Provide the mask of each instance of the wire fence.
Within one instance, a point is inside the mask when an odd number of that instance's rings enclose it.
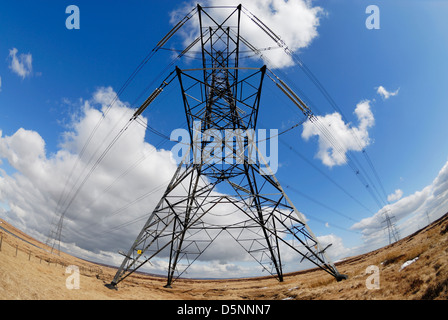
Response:
[[[5,260],[1,258],[2,255],[8,255],[17,258],[22,258],[22,261],[36,262],[50,266],[60,267],[65,268],[76,263],[63,258],[62,256],[52,253],[31,243],[24,240],[7,230],[3,228],[3,229],[0,233],[0,261]],[[92,276],[90,275],[94,274],[98,277],[104,272],[100,266],[86,265],[79,263],[77,266],[81,274]]]

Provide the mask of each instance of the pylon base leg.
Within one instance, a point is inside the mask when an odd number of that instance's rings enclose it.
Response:
[[[108,284],[105,284],[105,288],[106,287],[109,289],[114,290],[118,290],[118,288],[117,288],[115,283],[113,282],[112,282]]]
[[[342,274],[338,274],[336,277],[337,282],[341,282],[340,281],[348,279],[348,275]]]

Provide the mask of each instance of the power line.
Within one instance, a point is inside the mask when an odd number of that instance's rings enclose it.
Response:
[[[95,163],[89,172],[71,197],[71,199],[67,202],[69,195],[73,191],[76,184],[79,180],[81,176],[79,176],[76,182],[65,196],[65,200],[62,200],[69,182],[78,165],[93,137],[108,113],[119,97],[126,89],[136,76],[142,69],[152,58],[161,47],[191,18],[196,14],[197,8],[195,7],[168,32],[146,56],[128,77],[109,104],[87,139],[83,146],[69,175],[57,204],[55,212],[59,212],[61,206],[65,203],[68,203],[60,216],[56,231],[51,231],[47,240],[48,244],[51,240],[51,235],[56,233],[56,239],[53,239],[53,248],[55,243],[60,241],[64,217],[69,207],[78,194],[82,187],[96,167],[113,145],[122,133],[123,129],[120,132],[108,147],[103,152],[100,157]],[[93,159],[93,157],[99,151],[99,147],[88,162],[87,167]],[[190,50],[192,46],[188,47]]]
[[[347,119],[342,111],[325,88],[310,70],[294,52],[290,50],[284,41],[251,12],[247,8],[243,7],[243,13],[259,27],[280,47],[284,49],[285,53],[287,54],[295,61],[323,95],[334,109],[340,113],[344,120],[348,123]],[[380,208],[382,208],[381,202],[369,187],[373,187],[374,191],[378,191],[368,176],[366,175],[367,178],[362,177],[360,179],[369,191],[377,203]],[[363,153],[369,165],[383,190],[384,195],[387,199],[387,196],[382,183],[376,170],[371,160],[368,156],[364,148]],[[357,143],[361,146],[359,139],[353,131],[352,133]],[[334,143],[332,142],[333,147],[339,152],[342,150]],[[353,168],[356,175],[361,177],[359,169]],[[256,53],[257,53],[256,48],[248,46]],[[356,157],[352,158],[357,162]],[[332,138],[327,135],[327,139]],[[348,149],[346,153],[351,153]],[[365,182],[370,181],[370,184]]]

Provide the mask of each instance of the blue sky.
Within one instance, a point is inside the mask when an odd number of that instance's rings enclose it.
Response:
[[[66,181],[56,173],[70,170],[79,147],[92,128],[89,117],[106,105],[145,56],[172,27],[171,15],[175,10],[191,10],[195,4],[169,1],[75,1],[80,10],[80,30],[70,30],[65,27],[67,1],[3,1],[0,5],[0,156],[2,170],[0,177],[0,216],[41,237],[49,231],[38,223],[54,219],[54,205],[64,188],[55,186],[46,193],[39,185],[43,181]],[[448,3],[444,1],[357,1],[341,0],[337,1],[311,1],[306,10],[319,22],[311,27],[292,21],[279,19],[265,22],[284,39],[292,39],[295,52],[323,85],[342,111],[347,128],[358,127],[360,120],[354,112],[357,105],[366,101],[373,120],[366,130],[369,139],[365,149],[388,196],[399,190],[400,199],[390,200],[391,214],[397,217],[396,223],[402,237],[427,223],[426,211],[433,220],[447,211],[446,194],[448,148],[444,137],[448,136],[446,97],[448,66],[445,59],[448,55],[447,23]],[[387,244],[387,234],[381,228],[380,208],[348,164],[328,166],[316,156],[319,148],[317,135],[304,139],[302,126],[285,134],[280,141],[294,147],[306,161],[279,142],[279,161],[281,165],[277,176],[297,208],[307,216],[310,227],[324,241],[334,241],[334,257],[339,258]],[[160,50],[119,98],[123,108],[136,108],[162,79],[155,77],[171,61],[172,53]],[[153,127],[167,135],[185,121],[177,83],[168,88],[165,93],[144,116]],[[273,69],[288,82],[305,93],[314,112],[324,121],[338,121],[331,117],[336,112],[298,65]],[[285,101],[272,85],[266,87],[260,109],[261,125],[281,131],[301,119],[296,110],[277,101]],[[83,243],[67,230],[67,240],[78,254],[90,257],[91,252],[113,252],[115,248]],[[380,11],[380,29],[366,29],[366,6],[376,4]],[[112,172],[117,176],[136,158],[130,155],[118,167],[120,152],[115,160],[105,164],[103,175]],[[352,155],[361,163],[363,174],[369,174],[380,189],[362,152],[353,151]],[[144,142],[128,136],[131,145],[138,142],[145,148],[159,144],[160,139],[147,133]],[[67,228],[86,225],[92,216],[81,214],[77,221],[74,208],[72,222],[67,224]],[[92,187],[97,182],[99,190],[107,185],[105,176],[92,175]],[[167,152],[156,152],[159,158],[148,164],[166,163],[170,144],[166,144]],[[103,226],[110,227],[136,218],[130,214]],[[146,169],[152,185],[157,186],[156,169]],[[296,44],[292,35],[311,35],[305,43]],[[21,75],[12,67],[14,56],[26,72]],[[377,91],[380,86],[394,95],[384,99]],[[35,169],[26,166],[26,161],[45,163]],[[184,39],[179,35],[171,41],[179,48]],[[126,250],[131,241],[121,240],[120,249]],[[169,177],[174,167],[159,169]],[[145,181],[128,180],[143,188]],[[130,230],[138,231],[142,225],[134,224]],[[288,187],[296,189],[307,196],[290,191]],[[143,132],[136,130],[136,135],[143,140]],[[243,4],[251,11],[251,0]],[[43,204],[38,209],[31,199]],[[273,9],[280,1],[270,1]],[[84,199],[81,192],[79,203]]]

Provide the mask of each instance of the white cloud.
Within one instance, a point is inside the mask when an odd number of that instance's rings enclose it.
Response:
[[[83,102],[81,115],[75,118],[69,131],[64,134],[59,150],[53,154],[47,154],[45,141],[37,132],[21,128],[11,136],[0,136],[0,158],[7,159],[10,165],[16,172],[11,175],[2,170],[0,177],[0,202],[8,204],[7,218],[15,224],[44,242],[51,228],[50,221],[56,222],[62,211],[66,210],[64,224],[63,240],[74,250],[98,252],[101,248],[104,252],[116,252],[118,248],[126,250],[134,240],[141,225],[133,224],[117,233],[105,234],[97,238],[91,237],[122,223],[142,216],[154,207],[163,192],[162,188],[149,197],[130,206],[119,215],[109,217],[113,212],[134,200],[146,192],[166,183],[173,174],[177,166],[169,151],[156,149],[144,140],[145,128],[138,125],[129,127],[119,141],[110,150],[74,198],[75,192],[95,161],[129,119],[133,111],[122,102],[117,101],[104,118],[81,157],[80,152],[93,129],[103,115],[110,98],[115,93],[109,88],[100,88],[91,99]],[[128,168],[135,164],[138,159],[143,160],[123,177],[115,180]],[[103,221],[94,228],[90,227],[95,221]],[[105,192],[106,187],[111,187]]]
[[[32,70],[32,56],[30,53],[17,55],[18,51],[18,49],[14,48],[9,51],[9,56],[11,60],[10,64],[9,66],[12,71],[24,79],[25,78],[31,74]]]
[[[448,212],[448,163],[447,161],[431,184],[412,194],[384,207],[372,216],[368,217],[353,225],[351,229],[361,231],[365,241],[365,245],[369,247],[378,247],[387,243],[387,236],[385,235],[384,212],[388,212],[389,216],[393,216],[396,222],[396,226],[402,238],[403,237],[417,230],[428,223],[428,218],[426,214],[428,214],[431,220],[435,220],[444,214]]]
[[[381,95],[383,99],[387,99],[398,94],[399,90],[398,88],[396,91],[392,92],[387,91],[383,86],[379,86],[378,88],[377,86],[377,93]]]
[[[2,80],[0,76],[0,93],[2,91],[1,88],[2,84]]]
[[[388,195],[387,199],[389,202],[393,202],[398,200],[402,197],[403,193],[403,191],[399,189],[396,189],[395,192],[389,195]]]
[[[241,4],[263,22],[278,36],[284,41],[290,50],[295,51],[305,48],[318,36],[317,28],[319,25],[319,20],[324,13],[323,9],[319,7],[313,7],[311,1],[299,0],[292,1],[278,0],[233,0],[231,1],[226,1],[225,5],[234,6]],[[276,45],[272,39],[267,35],[252,21],[243,13],[241,17],[241,34],[246,40],[257,48],[262,49],[268,47],[275,47]],[[265,63],[269,64],[271,68],[280,68],[290,66],[294,64],[293,60],[281,48],[276,50],[264,51],[263,56]],[[198,24],[197,19],[193,19],[193,24],[190,29],[181,31],[186,39],[185,43],[189,45],[198,33]],[[205,11],[210,12],[213,17],[217,17],[218,22],[223,21],[231,12],[230,10],[214,9],[206,8]],[[181,17],[195,5],[191,3],[185,8],[179,10],[172,13],[172,22],[177,23]],[[222,6],[222,1],[218,0],[205,0],[201,2],[203,6]],[[233,21],[229,25],[237,25]]]
[[[317,116],[317,123],[308,121],[303,125],[302,139],[308,140],[313,136],[318,136],[319,149],[316,155],[326,166],[332,167],[336,165],[344,165],[347,161],[346,153],[349,151],[360,151],[370,144],[370,140],[368,130],[373,126],[375,121],[373,114],[370,109],[370,101],[365,100],[358,103],[354,112],[359,122],[358,127],[354,127],[344,122],[341,115],[337,112],[323,116]],[[326,139],[329,133],[334,137],[333,141],[337,141],[338,146]]]

